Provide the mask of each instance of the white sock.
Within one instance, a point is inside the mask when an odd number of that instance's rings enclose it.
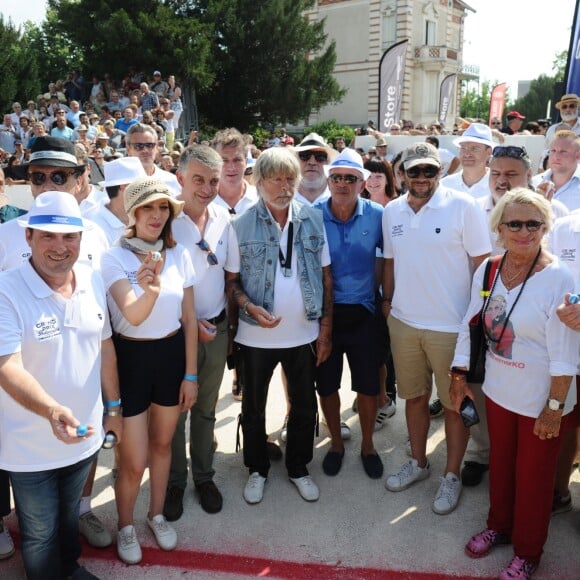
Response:
[[[81,498],[79,510],[79,517],[91,511],[91,496],[83,496]]]

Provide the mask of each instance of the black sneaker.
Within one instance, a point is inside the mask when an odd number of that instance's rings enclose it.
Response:
[[[442,404],[440,400],[439,399],[435,399],[429,406],[429,414],[431,418],[436,418],[442,416],[444,413],[444,409]]]
[[[571,493],[568,491],[567,495],[562,495],[556,491],[554,491],[551,516],[567,512],[572,510],[572,506]]]
[[[196,491],[199,496],[201,506],[204,511],[211,514],[221,511],[223,503],[222,495],[212,480],[194,484]]]
[[[163,513],[167,521],[172,522],[177,520],[183,515],[183,502],[184,490],[176,486],[170,486],[167,490],[164,506]]]
[[[484,473],[489,470],[489,465],[476,462],[472,461],[466,461],[461,471],[461,481],[464,486],[476,486],[480,484],[482,480]]]
[[[278,461],[282,459],[283,453],[279,445],[278,445],[272,441],[268,440],[266,443],[267,451],[270,461]]]

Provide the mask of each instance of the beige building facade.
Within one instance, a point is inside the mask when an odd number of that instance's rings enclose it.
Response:
[[[408,38],[401,114],[401,119],[410,119],[415,122],[430,123],[438,118],[440,85],[444,78],[452,74],[458,74],[454,94],[447,118],[447,125],[452,124],[459,107],[461,80],[478,78],[478,67],[465,67],[462,56],[464,20],[473,9],[464,2],[457,0],[318,0],[315,6],[306,16],[313,21],[325,19],[325,27],[329,40],[335,40],[337,56],[334,75],[339,84],[348,91],[341,103],[330,105],[311,115],[307,124],[333,119],[351,126],[366,126],[368,119],[377,122],[379,111],[379,64],[382,56],[389,47]]]

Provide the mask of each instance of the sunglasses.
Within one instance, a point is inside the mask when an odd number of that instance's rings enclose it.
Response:
[[[352,185],[359,181],[360,178],[354,175],[345,175],[333,174],[328,177],[335,185],[343,181],[347,184]]]
[[[518,220],[513,220],[508,222],[502,222],[502,225],[506,225],[510,231],[515,232],[519,232],[524,225],[528,232],[533,232],[538,231],[540,227],[544,224],[544,222],[535,220],[522,221]]]
[[[431,179],[437,176],[440,170],[440,168],[433,166],[429,166],[423,167],[419,166],[415,166],[405,170],[407,176],[411,178],[416,178],[423,174],[424,178]]]
[[[503,157],[507,157],[517,159],[523,159],[528,157],[527,151],[524,147],[512,146],[496,146],[493,150],[492,157],[497,158]]]
[[[499,121],[493,121],[492,120],[491,125],[496,126],[501,126],[502,123]]]
[[[577,109],[578,105],[576,104],[564,104],[560,106],[561,111],[562,110],[571,109]]]
[[[33,185],[38,186],[43,185],[46,181],[47,177],[55,186],[63,186],[73,174],[74,176],[76,172],[73,172],[58,170],[50,173],[34,172],[28,172],[28,178],[32,183]]]
[[[130,143],[130,146],[134,148],[138,151],[142,151],[146,149],[151,150],[156,146],[156,143],[143,143],[137,142],[135,143]]]
[[[207,261],[210,266],[214,266],[218,264],[218,259],[216,255],[212,251],[209,245],[203,237],[197,244],[202,251],[207,252]]]
[[[305,162],[309,160],[313,155],[316,162],[323,163],[328,160],[328,156],[326,152],[322,151],[302,151],[298,153],[299,159]]]

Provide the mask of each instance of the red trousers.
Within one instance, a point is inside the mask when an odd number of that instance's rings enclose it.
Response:
[[[486,405],[490,443],[490,468],[489,472],[490,492],[490,507],[487,524],[489,528],[501,533],[511,534],[515,556],[539,562],[547,537],[550,520],[557,463],[562,436],[552,439],[541,440],[533,434],[535,419],[516,414],[503,408],[486,397]]]

